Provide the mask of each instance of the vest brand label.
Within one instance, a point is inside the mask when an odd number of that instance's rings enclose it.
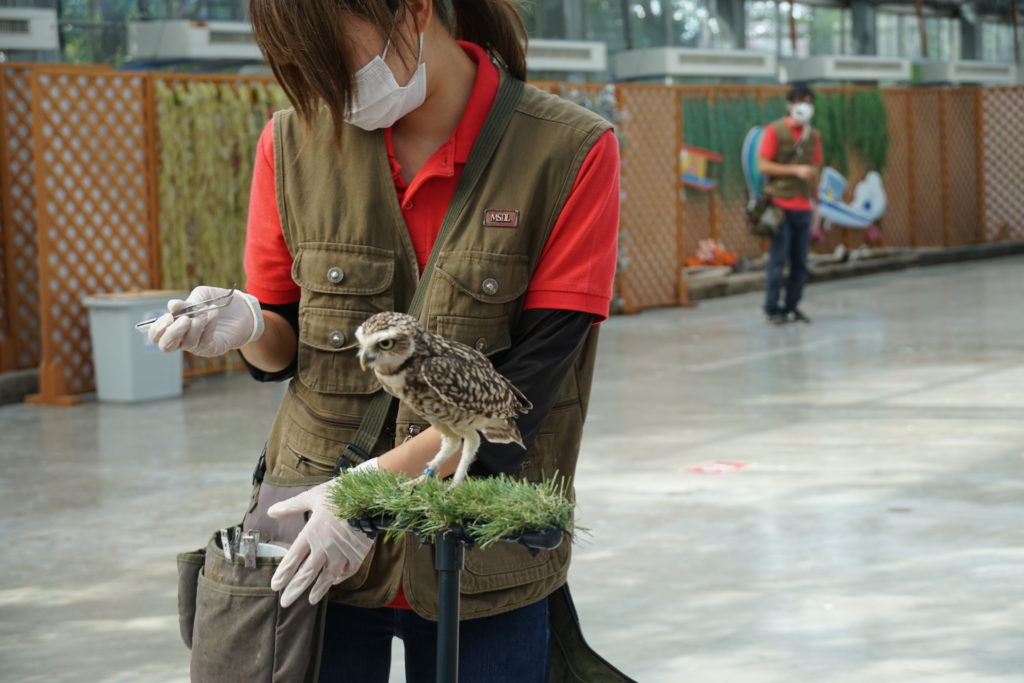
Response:
[[[510,210],[487,209],[484,213],[483,227],[514,228],[518,227],[520,211],[516,209]]]

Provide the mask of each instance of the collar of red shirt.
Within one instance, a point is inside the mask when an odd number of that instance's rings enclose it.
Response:
[[[481,47],[473,43],[458,41],[460,46],[469,58],[477,64],[477,73],[473,88],[465,110],[450,139],[435,152],[420,171],[414,183],[432,176],[453,176],[455,164],[465,164],[473,145],[485,122],[495,98],[500,80],[498,70]],[[395,156],[391,132],[388,127],[384,132],[384,136],[394,181],[398,190],[408,190],[400,175],[401,167]]]
[[[799,138],[804,128],[804,124],[798,121],[791,116],[787,115],[784,120],[787,125],[796,138]]]

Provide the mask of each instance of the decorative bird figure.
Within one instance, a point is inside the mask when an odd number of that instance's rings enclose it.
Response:
[[[355,332],[359,348],[358,356],[362,369],[371,368],[386,391],[401,400],[430,423],[441,435],[441,448],[415,483],[435,474],[438,469],[462,447],[462,451],[452,484],[457,486],[464,480],[480,446],[480,434],[493,443],[515,443],[525,448],[515,417],[532,409],[532,404],[509,380],[499,373],[482,353],[468,346],[427,331],[415,317],[398,312],[384,312],[371,316]]]

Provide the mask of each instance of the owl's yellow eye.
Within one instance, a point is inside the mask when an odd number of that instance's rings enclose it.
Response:
[[[385,339],[378,342],[378,347],[382,350],[386,351],[391,350],[394,346],[394,340],[390,339]]]

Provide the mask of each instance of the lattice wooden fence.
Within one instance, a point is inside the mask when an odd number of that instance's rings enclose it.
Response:
[[[953,246],[980,242],[982,234],[980,216],[980,170],[981,159],[978,133],[980,126],[977,114],[981,99],[979,90],[960,88],[940,90],[943,150],[943,181],[945,246]]]
[[[1024,182],[1024,88],[993,88],[982,91],[979,111],[982,129],[982,179],[983,203],[982,211],[983,239],[988,242],[1012,239],[1024,239],[1024,194],[1020,191]]]
[[[679,98],[675,90],[656,86],[631,86],[620,90],[620,106],[623,113],[623,132],[626,142],[621,161],[621,183],[622,199],[620,231],[620,258],[623,268],[620,289],[627,312],[655,306],[680,304],[681,265],[682,261],[680,232],[681,190],[678,180],[676,150],[681,142]]]
[[[32,77],[32,102],[37,201],[42,352],[39,402],[59,402],[94,388],[87,312],[80,299],[86,293],[151,289],[155,284],[156,253],[152,231],[154,210],[150,150],[152,143],[151,113],[146,109],[148,81],[144,75],[104,70],[90,71],[35,68]]]
[[[39,301],[39,264],[36,216],[36,173],[34,159],[31,71],[27,66],[0,65],[0,251],[2,255],[0,279],[0,371],[32,368],[39,365],[41,354]]]
[[[42,402],[63,402],[92,389],[90,348],[81,296],[93,293],[159,287],[166,283],[160,243],[172,232],[160,207],[182,193],[207,189],[175,187],[173,178],[160,176],[162,154],[156,96],[158,83],[236,89],[269,83],[266,79],[144,74],[93,68],[0,64],[0,371],[40,366]],[[1024,199],[1018,191],[1024,176],[1024,88],[974,89],[912,89],[885,90],[884,103],[889,119],[890,156],[884,179],[890,203],[882,224],[883,242],[893,246],[935,246],[1024,238]],[[618,85],[614,86],[622,151],[621,271],[618,285],[624,311],[687,303],[682,261],[694,252],[699,240],[712,236],[746,257],[761,254],[765,244],[747,234],[741,201],[682,190],[677,153],[684,137],[683,97],[777,99],[782,90],[776,87]],[[863,231],[833,231],[821,249],[861,244]],[[188,360],[191,375],[224,370],[224,361]],[[233,152],[231,163],[251,166],[251,148]],[[582,86],[583,94],[595,99],[602,84]],[[853,158],[849,178],[855,182],[864,172]],[[203,266],[196,261],[186,273],[202,280]],[[582,87],[547,83],[553,93]],[[240,175],[236,186],[248,185]]]
[[[910,140],[906,124],[910,95],[906,89],[895,89],[884,92],[884,100],[889,122],[889,137],[890,143],[888,164],[883,175],[883,182],[888,199],[886,212],[881,221],[882,237],[887,246],[911,246],[913,242],[912,231],[912,208],[914,204],[913,187],[911,175],[912,157]]]
[[[39,366],[41,392],[30,400],[46,403],[74,403],[79,395],[94,389],[87,313],[81,302],[86,294],[158,288],[162,285],[158,183],[160,175],[160,144],[154,95],[157,82],[214,81],[221,87],[242,87],[271,79],[173,76],[115,71],[107,68],[11,64],[0,66],[0,263],[0,371]],[[226,361],[186,358],[187,374],[202,374],[227,368]],[[237,160],[250,168],[256,134],[247,146],[251,158]],[[200,186],[186,191],[204,192]]]

